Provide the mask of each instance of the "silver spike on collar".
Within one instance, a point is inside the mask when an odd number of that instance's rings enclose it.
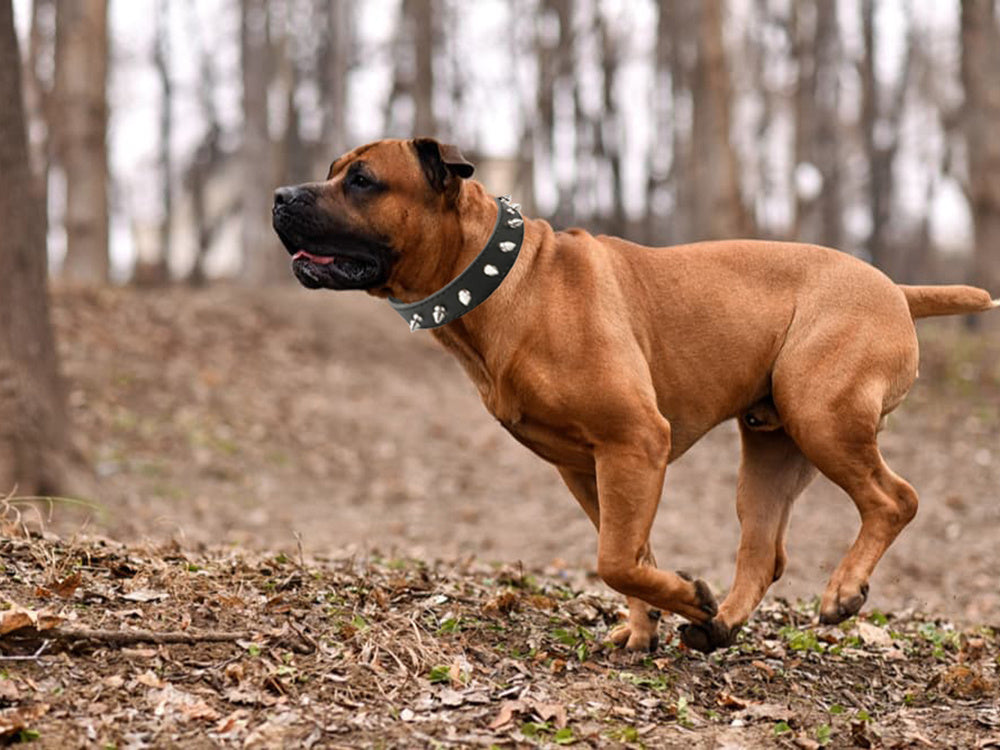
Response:
[[[524,234],[523,219],[520,213],[520,205],[513,202],[510,196],[497,197],[497,220],[491,236],[483,249],[463,272],[439,291],[417,302],[409,303],[390,297],[388,302],[407,322],[411,331],[440,327],[457,319],[483,302],[498,288],[514,265],[520,252]]]

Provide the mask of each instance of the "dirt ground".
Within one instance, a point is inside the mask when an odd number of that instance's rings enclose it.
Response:
[[[882,434],[885,458],[921,492],[921,512],[879,565],[864,616],[839,629],[814,626],[810,607],[858,528],[854,507],[841,491],[820,478],[797,504],[790,527],[788,568],[738,646],[708,658],[679,649],[668,621],[660,651],[645,659],[612,652],[600,643],[616,616],[616,601],[593,575],[596,535],[554,471],[509,437],[484,409],[465,374],[427,335],[411,334],[389,307],[363,295],[216,287],[205,289],[57,291],[54,311],[78,447],[100,478],[93,497],[8,506],[2,555],[8,623],[0,631],[0,738],[37,739],[47,746],[383,746],[556,745],[679,747],[973,747],[1000,746],[997,682],[1000,616],[1000,320],[971,335],[956,321],[921,322],[921,380]],[[739,531],[733,506],[739,446],[734,425],[722,425],[670,469],[652,541],[661,566],[694,571],[722,595],[729,583]],[[58,631],[77,628],[230,633],[221,643],[127,645]],[[66,618],[37,621],[41,610]]]

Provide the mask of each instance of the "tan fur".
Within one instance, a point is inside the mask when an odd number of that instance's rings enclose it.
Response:
[[[1000,301],[994,301],[985,290],[968,286],[915,286],[899,285],[905,295],[913,318],[919,318],[932,316],[982,312],[1000,305]]]
[[[901,402],[916,377],[918,353],[913,317],[986,309],[990,296],[969,287],[900,287],[873,267],[847,254],[813,245],[745,240],[708,242],[656,249],[579,230],[556,232],[545,221],[526,219],[523,248],[513,271],[487,302],[432,334],[457,357],[478,388],[485,405],[513,436],[554,465],[599,531],[597,570],[607,583],[629,597],[631,617],[613,637],[632,648],[647,648],[656,636],[650,607],[676,612],[697,625],[684,640],[705,651],[727,643],[785,567],[784,537],[792,503],[819,469],[854,499],[863,520],[858,537],[832,576],[821,601],[821,619],[834,623],[859,611],[875,564],[916,510],[917,494],[884,463],[875,439],[883,416]],[[443,194],[430,189],[408,141],[383,141],[337,160],[325,188],[324,210],[347,212],[353,222],[391,237],[400,257],[386,286],[372,292],[413,302],[442,288],[475,257],[489,237],[496,216],[494,200],[477,181],[459,180]],[[743,451],[736,505],[742,528],[734,584],[718,610],[704,583],[656,568],[647,542],[668,466],[720,421],[749,414],[761,421],[741,421]],[[339,185],[348,163],[362,157],[390,190],[363,210],[346,202]],[[689,534],[697,536],[698,510],[692,507]]]

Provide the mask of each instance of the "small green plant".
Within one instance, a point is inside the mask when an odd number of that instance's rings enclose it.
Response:
[[[574,736],[572,728],[567,726],[561,729],[557,730],[553,736],[553,740],[556,744],[563,745],[570,745],[576,742],[576,738]]]
[[[779,633],[793,651],[803,651],[821,653],[826,650],[824,644],[820,643],[815,632],[811,630],[800,630],[791,626],[787,626],[780,629]]]
[[[816,735],[816,741],[822,746],[828,745],[832,737],[832,727],[828,724],[823,724],[816,728],[815,737]]]
[[[625,744],[634,743],[640,743],[640,738],[639,733],[637,728],[631,725],[625,725],[608,730],[604,735],[614,741],[621,742]]]
[[[629,683],[637,687],[650,689],[658,691],[666,691],[670,686],[670,682],[666,677],[660,674],[649,675],[626,672],[619,672],[618,676],[621,681]]]
[[[450,682],[450,671],[451,669],[449,665],[436,665],[430,669],[428,677],[429,681],[434,684]]]
[[[868,620],[872,623],[880,627],[885,626],[888,622],[888,618],[885,614],[878,610],[875,610],[868,614]]]
[[[551,732],[552,726],[549,722],[524,722],[521,727],[521,731],[524,736],[530,738],[539,738]]]
[[[252,657],[258,657],[261,653],[261,649],[259,645],[254,643],[252,643],[247,646],[247,650],[248,654]]]
[[[778,721],[774,726],[773,732],[775,736],[779,736],[791,732],[792,730],[790,726],[787,722],[783,721]]]
[[[686,697],[680,694],[677,699],[675,706],[675,712],[677,720],[682,726],[689,727],[691,726],[690,714],[688,701]]]
[[[578,661],[583,662],[588,658],[590,651],[589,646],[589,642],[593,641],[593,635],[585,628],[581,626],[576,626],[575,628],[569,629],[561,627],[553,629],[551,632],[552,636],[561,644],[574,648]]]

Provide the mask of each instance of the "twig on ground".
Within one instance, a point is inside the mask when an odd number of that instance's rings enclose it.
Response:
[[[0,661],[30,661],[39,660],[45,651],[51,643],[51,639],[45,639],[32,655],[14,655],[12,656],[0,655]]]
[[[125,630],[110,630],[81,627],[59,628],[46,631],[47,635],[59,640],[70,641],[95,641],[109,645],[122,646],[138,643],[173,644],[192,644],[212,642],[227,642],[251,639],[252,635],[249,631],[230,632],[218,631],[195,632],[175,631]]]

